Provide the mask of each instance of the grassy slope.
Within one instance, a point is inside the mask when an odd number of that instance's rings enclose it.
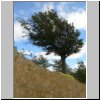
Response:
[[[86,91],[85,85],[81,83],[76,80],[71,76],[56,72],[51,72],[47,70],[36,65],[30,61],[24,59],[17,54],[15,54],[14,61],[14,97],[17,98],[81,98],[85,97]]]

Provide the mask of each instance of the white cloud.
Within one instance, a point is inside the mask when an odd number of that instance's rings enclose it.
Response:
[[[61,3],[57,6],[57,11],[59,16],[66,19],[66,21],[67,19],[69,23],[73,23],[76,29],[82,29],[86,30],[86,23],[87,25],[86,20],[86,11],[81,8],[79,8],[73,7],[74,11],[70,12],[70,8],[69,4],[74,2],[65,3],[67,2],[63,2]],[[66,8],[66,12],[65,10]]]
[[[14,24],[14,41],[17,41],[26,40],[26,37],[22,37],[26,35],[27,34],[23,33],[24,30],[25,32],[25,30],[17,20]]]
[[[25,55],[30,55],[34,53],[30,50],[29,50],[21,49],[23,50],[19,50],[17,51]]]
[[[70,3],[62,2],[61,3],[60,2],[58,6],[57,4],[57,12],[59,16],[65,18],[66,19],[67,12],[65,10],[65,6],[68,11],[70,9],[66,6]]]
[[[69,16],[67,18],[69,23],[72,23],[73,22],[75,26],[75,28],[79,29],[83,29],[86,30],[86,13],[83,9],[83,11],[73,12],[67,15]]]
[[[46,68],[50,71],[55,71],[53,67],[52,66],[50,67]]]
[[[38,52],[34,54],[35,56],[39,57],[41,55],[49,60],[60,59],[60,57],[58,56],[53,53],[52,53],[48,55],[46,55],[46,52]]]
[[[65,12],[62,8],[61,11],[58,13],[59,15],[67,20],[68,20],[69,23],[73,23],[76,29],[82,29],[86,30],[86,12],[83,10],[79,10],[75,12],[69,13]]]
[[[81,57],[85,54],[86,54],[87,49],[86,51],[87,48],[87,44],[85,43],[84,45],[78,53],[74,54],[73,54],[67,58],[70,59],[77,59]]]

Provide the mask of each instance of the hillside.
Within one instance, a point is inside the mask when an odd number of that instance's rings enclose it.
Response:
[[[45,69],[38,66],[32,62],[25,59],[20,56],[19,54],[15,53],[14,54],[14,98],[85,98],[86,91],[85,84],[83,84],[74,79],[72,76],[63,74],[58,72],[51,72]]]

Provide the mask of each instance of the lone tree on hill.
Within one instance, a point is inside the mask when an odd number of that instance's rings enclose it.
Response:
[[[65,59],[72,54],[75,53],[79,52],[81,47],[83,46],[83,39],[81,39],[79,38],[80,34],[81,33],[77,30],[75,28],[73,24],[69,24],[67,20],[64,19],[59,17],[56,11],[52,10],[47,10],[49,11],[41,12],[37,13],[32,16],[31,19],[27,20],[19,20],[19,21],[24,28],[28,31],[28,35],[25,35],[29,37],[29,39],[33,45],[39,46],[44,48],[42,49],[45,50],[49,55],[52,52],[54,52],[56,56],[57,55],[61,57],[62,67],[62,72],[65,73],[66,73],[66,66]]]

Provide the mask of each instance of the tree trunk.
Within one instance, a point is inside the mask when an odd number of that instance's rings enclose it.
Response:
[[[61,56],[62,68],[62,72],[65,73],[66,73],[66,65],[65,61],[66,57],[65,56]]]

